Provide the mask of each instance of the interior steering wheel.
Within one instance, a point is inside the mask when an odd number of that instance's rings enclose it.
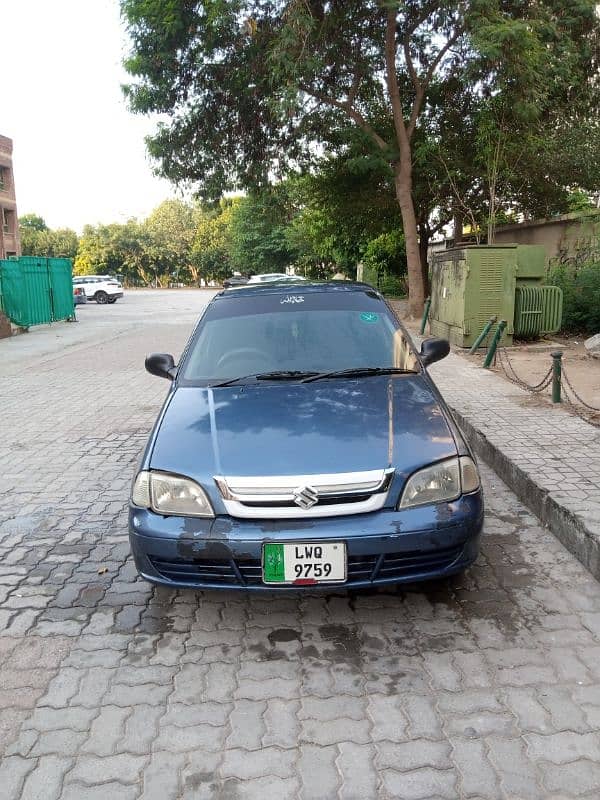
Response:
[[[269,354],[257,348],[248,347],[244,347],[226,352],[217,362],[217,367],[221,368],[231,361],[246,362],[251,359],[257,359],[264,362],[265,369],[272,369],[273,359]],[[260,365],[255,371],[260,371]]]

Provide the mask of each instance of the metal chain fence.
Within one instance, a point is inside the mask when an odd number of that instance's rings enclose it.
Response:
[[[509,380],[523,388],[534,393],[540,393],[549,386],[552,381],[552,367],[549,368],[547,373],[538,384],[532,385],[529,384],[517,375],[510,361],[505,348],[499,348],[496,352],[496,362],[501,368],[504,373]]]
[[[553,378],[553,367],[551,366],[541,381],[534,385],[528,383],[518,376],[509,358],[505,348],[497,348],[494,363],[500,367],[507,379],[524,389],[535,394],[540,394],[552,384]],[[575,389],[566,372],[564,364],[562,364],[561,374],[562,396],[575,413],[584,418],[591,424],[600,427],[600,420],[592,419],[583,410],[594,413],[600,413],[600,407],[596,407],[584,401]]]
[[[596,407],[589,404],[581,398],[573,386],[567,375],[566,371],[563,364],[562,373],[562,377],[566,385],[572,394],[581,405],[587,409],[593,412],[600,412],[600,407]],[[569,397],[567,392],[565,390],[564,395],[566,400],[572,405],[574,405]]]

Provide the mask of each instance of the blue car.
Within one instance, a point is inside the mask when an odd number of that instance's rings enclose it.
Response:
[[[129,514],[129,536],[136,565],[141,577],[163,586],[256,591],[324,587],[366,587],[443,577],[465,570],[477,557],[483,519],[483,497],[474,457],[425,368],[450,352],[446,340],[428,339],[417,353],[405,329],[379,293],[365,283],[292,283],[245,286],[218,294],[207,307],[190,337],[178,366],[170,354],[148,355],[145,369],[172,382],[133,482]]]

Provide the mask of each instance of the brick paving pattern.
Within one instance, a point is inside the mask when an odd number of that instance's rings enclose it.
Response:
[[[487,517],[482,557],[464,578],[381,592],[255,596],[156,589],[136,579],[126,537],[126,502],[135,462],[164,395],[166,383],[143,372],[143,357],[149,350],[181,351],[194,315],[168,316],[157,304],[140,324],[101,340],[1,368],[0,465],[0,794],[2,800],[228,798],[354,799],[499,798],[556,800],[600,795],[600,586],[515,498],[489,469],[483,470],[487,496]],[[133,313],[152,303],[152,295],[132,294],[125,299]]]

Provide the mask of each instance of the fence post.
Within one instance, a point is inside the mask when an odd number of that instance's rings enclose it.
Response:
[[[424,334],[426,325],[428,319],[431,303],[431,297],[428,297],[426,300],[421,324],[420,333],[422,335]]]
[[[496,322],[497,318],[496,316],[492,316],[486,324],[481,332],[473,344],[469,351],[469,355],[475,353],[487,336],[493,325]]]
[[[497,347],[507,325],[506,320],[501,320],[498,325],[489,348],[483,365],[484,368],[488,369],[491,365],[495,355]]]
[[[556,351],[551,353],[553,361],[552,364],[552,403],[561,403],[561,389],[562,367],[562,359],[563,351]]]

